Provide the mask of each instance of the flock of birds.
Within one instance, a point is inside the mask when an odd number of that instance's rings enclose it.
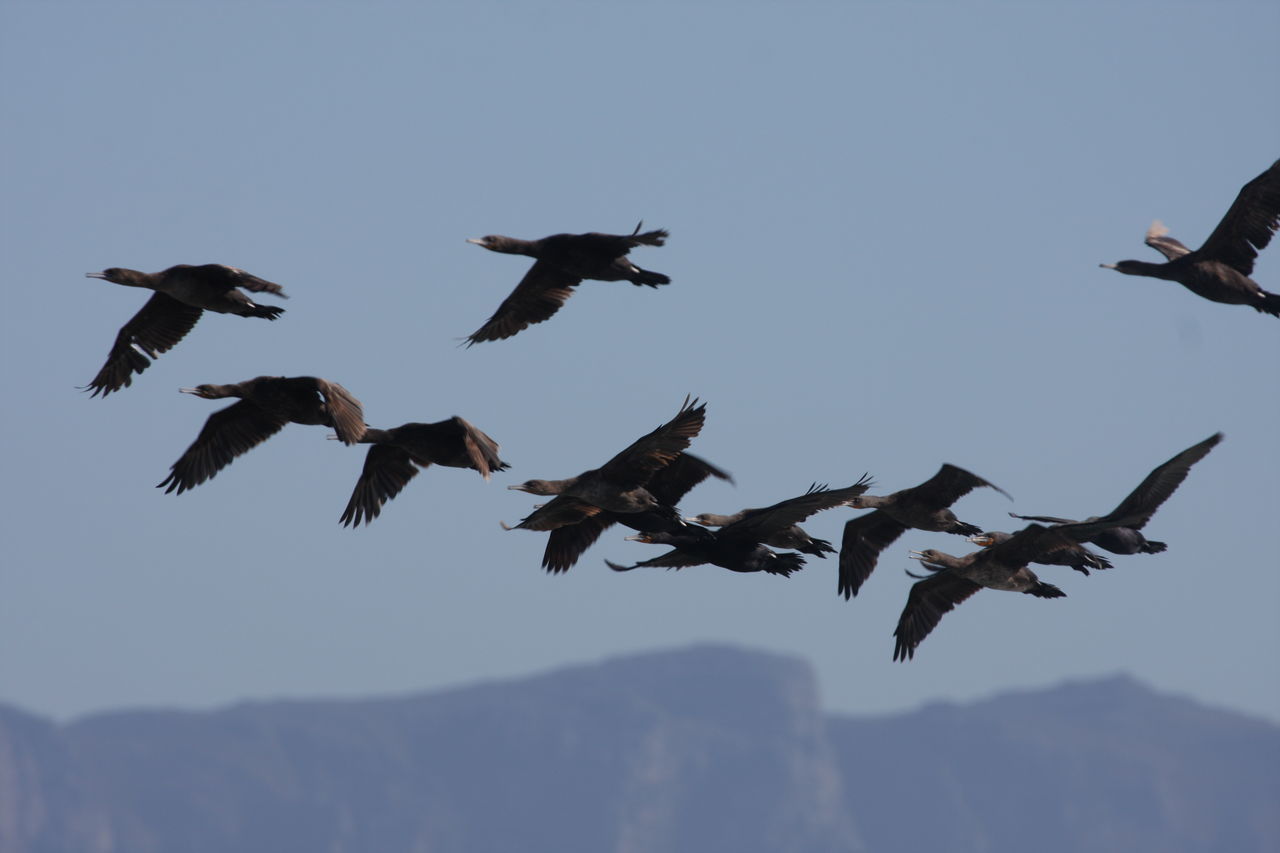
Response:
[[[569,570],[604,531],[616,523],[637,531],[628,540],[670,546],[662,555],[627,566],[605,561],[615,572],[712,564],[737,572],[765,572],[786,577],[803,566],[806,557],[838,553],[838,595],[853,598],[875,569],[880,554],[910,528],[959,535],[981,548],[960,558],[935,549],[909,552],[928,572],[915,578],[895,631],[894,660],[907,660],[945,614],[983,588],[1019,592],[1047,599],[1065,596],[1058,587],[1040,580],[1027,564],[1065,565],[1083,573],[1113,567],[1110,559],[1086,547],[1086,542],[1116,555],[1159,553],[1166,544],[1146,539],[1140,530],[1223,436],[1216,433],[1159,465],[1108,514],[1079,521],[1056,517],[1008,514],[1031,523],[1013,534],[961,522],[949,507],[975,488],[1003,489],[964,469],[946,463],[925,483],[885,495],[867,495],[873,484],[868,475],[841,489],[815,484],[802,495],[729,515],[682,516],[676,506],[692,488],[710,477],[730,481],[729,474],[687,450],[704,425],[707,405],[687,397],[676,415],[599,466],[561,480],[532,479],[507,488],[552,498],[511,528],[549,532],[541,565],[552,574]],[[340,385],[317,377],[257,377],[244,382],[179,389],[207,399],[239,398],[213,414],[158,487],[180,494],[201,484],[289,423],[330,426],[344,444],[370,444],[361,473],[340,520],[344,526],[369,524],[418,472],[431,464],[476,470],[486,479],[507,467],[494,440],[461,417],[384,429],[367,427],[360,401]],[[248,293],[286,297],[281,286],[227,265],[178,265],[154,274],[114,267],[87,276],[155,291],[140,311],[121,328],[103,367],[86,388],[95,396],[118,392],[187,334],[205,311],[276,320],[284,309],[257,304]],[[1280,318],[1280,294],[1266,292],[1250,278],[1255,258],[1280,226],[1280,165],[1280,160],[1243,187],[1224,217],[1198,250],[1189,250],[1156,221],[1144,241],[1166,257],[1164,264],[1130,260],[1101,265],[1123,273],[1173,280],[1210,301],[1246,305]],[[553,316],[583,280],[622,281],[653,288],[670,283],[668,276],[637,267],[628,257],[632,248],[663,245],[668,232],[636,228],[631,234],[558,234],[532,241],[494,235],[468,241],[494,252],[525,255],[536,259],[520,283],[464,345],[504,339]],[[872,510],[845,523],[840,547],[810,536],[798,524],[816,513],[839,507]]]

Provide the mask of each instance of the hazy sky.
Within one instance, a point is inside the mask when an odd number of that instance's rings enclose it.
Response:
[[[791,653],[814,662],[830,709],[874,712],[1119,671],[1208,702],[1280,719],[1280,568],[1276,556],[1280,320],[1198,299],[1177,285],[1098,269],[1121,258],[1160,259],[1141,239],[1155,217],[1193,247],[1211,231],[1242,185],[1280,156],[1280,112],[1274,108],[1280,5],[1134,4],[61,3],[8,1],[0,8],[3,210],[0,237],[9,283],[2,328],[4,561],[0,569],[0,701],[59,716],[141,705],[205,707],[251,698],[382,694],[448,686],[708,639]],[[909,664],[892,663],[892,631],[909,591],[907,549],[972,550],[960,537],[912,532],[890,548],[857,600],[837,599],[835,559],[815,560],[791,579],[705,568],[614,574],[603,565],[661,554],[612,529],[563,577],[540,571],[545,534],[504,530],[537,502],[507,484],[592,468],[675,413],[687,393],[708,401],[707,424],[692,450],[733,472],[738,485],[706,483],[681,502],[685,512],[729,512],[798,495],[814,480],[844,486],[870,471],[883,493],[919,483],[949,461],[1000,484],[1017,502],[982,489],[955,505],[963,520],[1009,530],[1008,510],[1080,517],[1108,512],[1157,464],[1220,429],[1227,436],[1146,528],[1167,554],[1115,558],[1116,569],[1089,577],[1047,566],[1040,575],[1068,592],[1061,601],[984,591],[946,617]],[[513,469],[487,484],[469,470],[423,471],[370,527],[352,531],[337,524],[365,456],[314,427],[292,426],[182,497],[153,488],[221,403],[177,394],[178,387],[266,375],[323,375],[356,393],[374,427],[462,415],[498,440]],[[99,400],[80,392],[147,294],[83,277],[111,265],[152,271],[179,263],[231,263],[286,286],[279,323],[211,314],[125,391]],[[466,237],[630,230],[639,219],[672,232],[667,247],[638,249],[633,260],[674,280],[661,290],[586,282],[554,319],[506,341],[458,348],[511,290],[528,263],[465,244]],[[1280,246],[1262,253],[1254,278],[1280,292]],[[811,518],[811,533],[838,541],[848,510]]]

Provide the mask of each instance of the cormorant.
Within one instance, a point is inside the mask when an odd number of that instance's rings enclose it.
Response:
[[[1055,550],[1030,561],[1039,564],[1068,566],[1088,576],[1091,569],[1099,570],[1112,568],[1113,564],[1105,557],[1081,545],[1074,545]],[[968,541],[983,547],[989,547],[1008,540],[1013,536],[1007,532],[995,531],[987,531],[968,537]]]
[[[239,456],[272,436],[290,422],[307,425],[324,425],[334,428],[344,444],[358,443],[366,429],[360,402],[339,384],[314,377],[261,377],[226,385],[205,384],[179,390],[207,399],[239,397],[239,401],[212,414],[193,443],[171,467],[171,474],[157,486],[179,494],[208,480]]]
[[[620,572],[642,567],[680,568],[709,563],[737,572],[765,572],[787,576],[804,566],[804,558],[794,553],[778,553],[762,544],[818,511],[847,504],[849,500],[864,493],[871,483],[865,474],[856,484],[836,490],[814,485],[803,495],[746,513],[743,518],[714,531],[695,526],[667,531],[649,531],[626,539],[648,543],[673,545],[673,550],[656,558],[625,566],[606,561],[609,568]]]
[[[836,549],[826,540],[811,537],[806,531],[796,523],[773,534],[762,543],[773,547],[792,550],[825,559],[828,553],[834,553]],[[761,511],[760,508],[747,508],[733,514],[725,515],[710,513],[703,513],[684,519],[686,521],[709,527],[718,528],[740,521],[749,514]]]
[[[1100,266],[1127,274],[1153,277],[1177,282],[1201,297],[1220,303],[1248,305],[1261,312],[1280,317],[1280,294],[1267,292],[1250,278],[1258,251],[1266,247],[1280,224],[1280,159],[1271,167],[1245,185],[1223,218],[1199,249],[1192,251],[1176,239],[1167,236],[1168,230],[1158,220],[1148,229],[1144,242],[1167,257],[1166,263],[1152,263],[1135,260],[1127,260]]]
[[[157,291],[120,330],[103,367],[85,389],[104,396],[132,384],[132,374],[143,372],[155,357],[176,345],[192,329],[204,310],[275,320],[284,308],[257,305],[238,288],[287,298],[280,286],[233,267],[218,264],[192,265],[181,264],[156,273],[148,273],[122,268],[111,268],[85,276],[128,286],[145,288]]]
[[[680,517],[674,507],[664,503],[645,488],[651,477],[678,457],[698,434],[704,424],[706,404],[687,397],[678,413],[669,421],[634,442],[602,466],[563,480],[530,480],[507,488],[536,495],[556,497],[517,524],[515,528],[534,530],[550,530],[576,523],[605,511],[621,513],[657,512],[675,521]]]
[[[595,542],[604,531],[617,522],[638,531],[673,531],[687,526],[659,512],[619,513],[603,511],[579,522],[559,527],[550,531],[542,562],[543,568],[552,573],[564,572],[575,564],[583,552]],[[732,476],[697,456],[682,452],[674,460],[651,477],[645,487],[663,506],[676,506],[689,490],[710,476],[732,482]]]
[[[505,470],[510,466],[498,457],[499,446],[494,440],[461,417],[455,416],[435,423],[409,423],[390,429],[367,428],[358,443],[370,444],[362,471],[346,508],[340,519],[343,526],[367,524],[379,515],[383,504],[396,496],[419,471],[433,464],[477,470],[487,481],[492,471]]]
[[[989,487],[1008,497],[1008,493],[984,479],[954,465],[944,464],[934,476],[920,485],[885,496],[863,496],[849,503],[854,508],[872,508],[876,511],[848,521],[844,529],[839,561],[838,593],[847,599],[855,595],[875,568],[879,554],[909,528],[958,534],[967,536],[981,532],[981,528],[960,521],[947,507],[976,487]]]
[[[1133,492],[1129,495],[1108,516],[1087,518],[1084,523],[1092,523],[1109,519],[1130,518],[1130,522],[1103,527],[1085,540],[1115,554],[1158,553],[1167,549],[1166,543],[1146,539],[1140,530],[1186,478],[1191,466],[1207,455],[1223,438],[1222,433],[1216,433],[1207,439],[1183,451],[1154,469]],[[1061,525],[1077,524],[1071,519],[1010,513],[1014,518]]]
[[[496,235],[467,240],[491,251],[534,257],[536,261],[516,287],[481,328],[466,338],[468,348],[478,342],[503,339],[513,336],[530,325],[545,321],[557,312],[572,293],[572,288],[587,279],[605,281],[629,281],[635,285],[659,286],[670,283],[668,276],[639,268],[626,257],[630,250],[641,245],[662,246],[669,233],[661,229],[640,233],[641,222],[630,236],[590,232],[585,234],[558,234],[532,241]]]

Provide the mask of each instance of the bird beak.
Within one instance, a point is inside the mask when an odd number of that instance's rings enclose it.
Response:
[[[106,275],[101,272],[90,272],[85,274],[86,277],[100,279],[106,279]]]
[[[694,523],[694,524],[698,523],[696,517],[681,517],[681,521],[688,523]]]
[[[1102,268],[1111,269],[1116,269],[1118,268],[1116,264],[1103,263],[1098,265]]]
[[[977,534],[966,537],[966,541],[985,547],[992,543],[991,537],[983,534]]]
[[[913,550],[908,552],[910,558],[923,561],[925,559],[923,556],[923,552]]]
[[[485,240],[481,238],[467,238],[466,242],[482,246],[483,247],[488,245]]]
[[[197,388],[179,388],[180,393],[195,394],[199,393]]]

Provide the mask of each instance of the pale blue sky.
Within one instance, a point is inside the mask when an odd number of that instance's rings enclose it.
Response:
[[[1121,258],[1159,259],[1141,240],[1155,217],[1193,247],[1209,233],[1243,184],[1280,156],[1276,4],[545,4],[9,3],[0,8],[3,205],[0,240],[10,286],[2,315],[4,567],[0,567],[0,700],[58,716],[142,705],[205,707],[251,698],[380,694],[440,687],[702,640],[736,642],[811,659],[832,710],[878,711],[1122,671],[1160,687],[1280,720],[1280,573],[1276,558],[1280,320],[1198,299],[1176,285],[1098,269]],[[1168,553],[1115,559],[1116,569],[1087,578],[1049,566],[1040,574],[1069,593],[1063,601],[983,592],[946,617],[909,665],[892,663],[892,632],[908,590],[908,548],[970,549],[960,538],[914,532],[893,545],[856,601],[836,598],[835,560],[814,560],[794,578],[737,575],[712,567],[617,576],[602,564],[658,554],[612,530],[564,577],[540,571],[544,535],[501,531],[535,503],[506,484],[591,468],[674,413],[687,392],[708,401],[708,424],[692,448],[738,478],[692,491],[682,510],[728,512],[800,494],[813,480],[844,486],[868,470],[884,492],[916,484],[950,461],[1002,485],[1017,501],[978,491],[955,506],[962,519],[1008,530],[1007,510],[1080,516],[1108,512],[1158,463],[1220,429],[1227,437],[1147,527]],[[320,375],[348,386],[375,427],[462,415],[496,438],[513,470],[486,484],[469,471],[424,471],[369,529],[337,525],[364,454],[294,425],[180,498],[154,488],[219,404],[177,394],[179,387],[262,375]],[[125,391],[102,400],[80,393],[145,294],[83,277],[111,265],[156,270],[178,263],[231,263],[286,286],[288,311],[277,324],[210,315]],[[521,277],[526,263],[465,244],[465,237],[629,230],[637,220],[672,231],[668,245],[633,257],[674,280],[660,291],[587,282],[554,319],[507,341],[458,349]],[[1280,292],[1276,245],[1261,256],[1254,278]],[[815,517],[810,532],[836,541],[849,512]]]

